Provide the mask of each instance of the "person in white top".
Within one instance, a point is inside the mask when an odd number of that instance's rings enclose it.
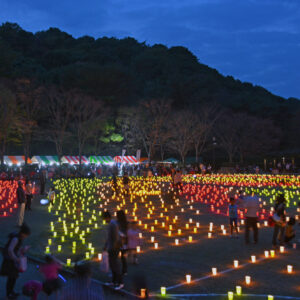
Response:
[[[257,196],[253,194],[252,195],[244,198],[243,202],[243,206],[246,210],[245,217],[246,215],[245,230],[245,240],[246,244],[249,244],[249,231],[251,227],[253,229],[254,239],[254,241],[255,245],[258,241],[258,229],[257,225],[258,219],[258,214],[260,207],[259,200]]]

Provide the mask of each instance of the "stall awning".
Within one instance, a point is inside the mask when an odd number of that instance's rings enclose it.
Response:
[[[114,163],[114,161],[112,157],[110,156],[91,156],[89,157],[89,161],[90,163],[101,164],[109,164]]]
[[[80,162],[79,156],[63,156],[61,160],[62,163],[73,164],[79,164]],[[88,164],[89,162],[86,156],[81,156],[81,160],[82,164]]]
[[[18,165],[25,164],[25,156],[4,156],[4,160],[5,164],[12,165]],[[32,162],[30,158],[27,158],[27,163],[29,164],[33,163]]]
[[[114,161],[118,163],[122,163],[135,164],[139,162],[137,161],[135,156],[116,156],[115,158],[114,156]]]
[[[33,164],[34,163],[45,165],[59,164],[58,156],[33,156],[31,159]]]

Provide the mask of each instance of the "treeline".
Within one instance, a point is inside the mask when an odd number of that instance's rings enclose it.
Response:
[[[6,135],[1,133],[1,153],[23,149],[25,155],[30,155],[32,151],[46,153],[87,153],[118,154],[124,146],[129,152],[141,148],[153,158],[159,158],[165,154],[176,154],[182,159],[189,154],[198,156],[210,147],[212,138],[217,139],[217,147],[224,150],[230,160],[243,160],[248,157],[283,152],[290,150],[297,152],[300,148],[297,136],[300,128],[300,102],[296,99],[285,99],[274,95],[263,88],[222,76],[215,70],[198,62],[197,58],[184,47],[167,47],[163,45],[149,46],[132,38],[123,39],[82,37],[77,39],[55,28],[33,34],[22,29],[17,24],[5,23],[0,28],[0,51],[1,105],[16,118]],[[202,118],[208,116],[210,123],[205,139],[198,147],[191,140],[186,146],[184,141],[175,142],[170,129],[177,128],[178,134],[192,120],[204,122]],[[163,115],[168,124],[152,118],[160,114],[154,111],[163,104],[168,107]],[[236,137],[231,137],[232,147],[224,139],[226,130],[228,135],[236,131]],[[155,131],[153,141],[149,141],[149,130]],[[241,128],[251,128],[252,132],[244,133]],[[142,129],[145,125],[156,127],[151,129]],[[12,104],[8,105],[5,99],[13,99]],[[241,136],[247,139],[241,147]],[[221,119],[224,126],[218,126]],[[156,107],[152,113],[151,106]],[[179,126],[181,121],[185,126]]]

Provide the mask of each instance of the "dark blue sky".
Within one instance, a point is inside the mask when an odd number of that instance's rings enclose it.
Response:
[[[286,97],[295,97],[300,98],[300,0],[71,0],[0,0],[0,23],[7,21],[15,22],[25,29],[34,32],[47,29],[51,27],[57,27],[77,37],[84,35],[90,35],[95,37],[112,36],[120,38],[130,36],[149,44],[160,43],[170,46],[181,45],[188,47],[199,59],[203,63],[215,68],[225,75],[232,75],[236,78],[263,86],[276,94]]]

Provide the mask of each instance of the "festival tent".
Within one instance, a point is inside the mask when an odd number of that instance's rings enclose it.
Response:
[[[149,163],[149,161],[148,157],[143,157],[141,158],[140,158],[139,162],[142,163]]]
[[[178,163],[179,161],[177,159],[173,158],[169,158],[165,160],[164,159],[163,163]]]
[[[89,157],[89,161],[90,163],[99,164],[110,164],[114,163],[114,161],[112,157],[110,156],[91,156]]]
[[[64,156],[61,158],[61,162],[63,163],[70,164],[78,164],[80,163],[80,159],[79,156]],[[89,161],[86,156],[81,156],[81,163],[84,164],[88,164],[89,162]]]
[[[4,160],[5,164],[12,165],[18,165],[25,164],[25,156],[4,156]],[[27,158],[27,163],[29,164],[33,163],[32,162],[30,158]]]
[[[114,161],[117,163],[121,163],[136,164],[139,162],[137,161],[135,156],[116,156],[115,158],[114,156]]]
[[[50,165],[55,164],[59,164],[59,161],[58,156],[33,156],[31,159],[33,164]]]

